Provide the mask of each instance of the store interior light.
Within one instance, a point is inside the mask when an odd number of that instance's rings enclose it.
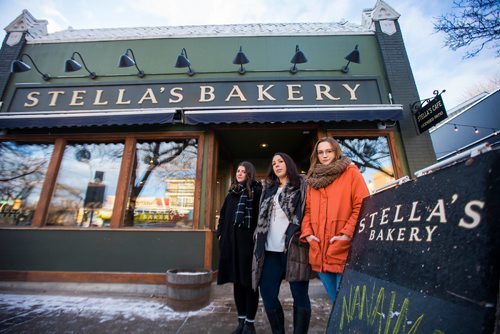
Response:
[[[349,71],[349,65],[351,62],[359,64],[360,62],[360,53],[358,49],[358,45],[356,45],[353,51],[352,51],[344,58],[349,62],[344,66],[342,67],[341,71],[344,73],[348,73]]]
[[[79,70],[83,67],[80,63],[75,60],[75,57],[77,54],[82,62],[83,66],[88,73],[90,78],[93,79],[97,78],[97,76],[95,72],[90,71],[86,65],[84,60],[81,54],[80,53],[75,51],[72,55],[70,59],[66,60],[65,67],[65,72],[74,72]]]
[[[239,68],[238,72],[243,75],[246,71],[243,65],[249,63],[249,60],[243,52],[242,49],[241,45],[240,48],[235,57],[233,61],[233,64],[240,65],[240,70]]]
[[[10,72],[12,73],[16,73],[25,72],[31,70],[31,67],[26,63],[22,61],[22,57],[27,57],[31,62],[35,68],[35,69],[42,77],[44,81],[48,81],[52,78],[48,74],[41,72],[32,58],[32,57],[25,53],[23,53],[15,60],[11,62],[10,68]]]
[[[300,51],[299,46],[300,45],[296,45],[295,53],[291,60],[290,61],[293,65],[290,69],[290,73],[294,74],[298,72],[298,70],[296,66],[296,64],[306,63],[307,61],[307,59],[302,51]]]
[[[177,58],[177,60],[175,66],[177,68],[188,68],[188,72],[186,73],[190,76],[193,76],[195,73],[191,68],[186,49],[184,48],[182,48],[181,52]]]
[[[125,53],[121,56],[118,63],[118,67],[122,68],[124,67],[128,67],[135,66],[137,70],[137,76],[142,79],[145,75],[145,74],[143,70],[139,69],[135,56],[132,50],[133,49],[128,48]],[[130,54],[132,56],[129,56],[129,52]]]

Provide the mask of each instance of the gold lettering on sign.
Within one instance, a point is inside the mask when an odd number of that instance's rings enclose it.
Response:
[[[302,86],[298,84],[293,84],[295,85],[286,85],[288,89],[288,101],[298,101],[303,100],[303,96],[294,96],[301,93],[300,89]],[[298,88],[298,90],[294,90],[297,88]]]
[[[264,101],[264,95],[268,100],[273,101],[277,100],[271,95],[267,92],[270,88],[274,87],[274,85],[269,85],[264,89],[263,90],[264,85],[257,85],[258,91],[258,101]]]
[[[178,103],[182,101],[183,100],[183,96],[181,92],[182,92],[183,88],[181,87],[175,87],[170,90],[170,94],[174,97],[178,98],[177,99],[169,98],[169,103]]]
[[[96,96],[94,101],[94,105],[107,105],[108,103],[108,101],[101,101],[101,97],[103,92],[103,90],[97,90],[96,92]]]
[[[228,102],[231,98],[235,97],[238,98],[242,101],[247,101],[246,97],[243,94],[240,89],[238,85],[233,85],[233,87],[231,91],[224,101]]]
[[[149,100],[151,103],[155,104],[159,103],[158,102],[152,89],[150,88],[148,88],[143,96],[139,101],[138,104],[142,104],[145,100]]]
[[[465,213],[468,217],[472,219],[472,221],[465,220],[464,218],[461,218],[458,225],[461,227],[468,229],[472,229],[477,227],[481,221],[481,217],[480,213],[474,210],[473,211],[473,206],[478,207],[476,208],[483,209],[485,205],[486,204],[482,201],[477,200],[473,200],[469,202],[468,202],[465,207],[464,209]]]
[[[39,99],[37,98],[40,94],[40,92],[35,91],[31,91],[27,96],[27,99],[33,103],[29,103],[25,102],[24,105],[26,107],[33,107],[39,104]]]
[[[118,95],[116,103],[118,105],[126,104],[130,104],[131,102],[130,100],[126,101],[123,100],[126,89],[119,89]]]
[[[350,94],[350,100],[357,100],[356,91],[359,88],[360,84],[356,84],[354,88],[352,88],[347,84],[342,84],[342,85]]]
[[[80,94],[86,94],[86,90],[75,90],[73,92],[70,104],[70,106],[80,106],[84,105],[84,102],[83,99],[85,97]]]
[[[51,95],[52,95],[51,99],[49,103],[49,106],[56,106],[57,104],[58,97],[59,95],[63,95],[66,93],[63,91],[49,91],[48,94]]]
[[[210,102],[214,100],[215,98],[215,93],[214,95],[215,88],[212,86],[200,86],[200,97],[199,102]]]
[[[340,100],[340,97],[336,97],[330,94],[330,86],[325,84],[315,84],[316,92],[316,100],[323,100],[323,96],[333,101]]]

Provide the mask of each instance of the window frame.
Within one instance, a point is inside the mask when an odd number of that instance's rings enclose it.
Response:
[[[367,137],[386,137],[388,142],[389,150],[396,180],[404,176],[403,168],[402,167],[397,148],[395,136],[393,129],[377,130],[349,130],[333,129],[329,129],[326,136],[335,138],[338,137],[348,137],[352,138]]]
[[[205,142],[205,133],[201,131],[173,131],[171,132],[135,133],[127,132],[107,134],[85,133],[78,134],[38,135],[8,135],[2,136],[1,141],[13,141],[21,143],[43,144],[53,144],[54,148],[47,169],[41,192],[45,196],[41,196],[35,210],[31,225],[22,228],[38,228],[62,230],[77,229],[83,229],[79,227],[53,227],[45,225],[50,204],[55,188],[58,175],[67,143],[99,143],[122,142],[124,146],[122,160],[120,166],[113,210],[110,227],[86,227],[85,230],[127,229],[137,231],[137,227],[123,227],[127,200],[127,195],[130,189],[130,181],[136,150],[136,142],[143,140],[172,140],[193,138],[197,140],[198,146],[195,181],[193,224],[188,230],[199,230],[200,213],[201,183]],[[148,231],[159,230],[170,230],[177,231],[186,229],[165,227],[145,229]],[[4,227],[8,229],[17,227]]]

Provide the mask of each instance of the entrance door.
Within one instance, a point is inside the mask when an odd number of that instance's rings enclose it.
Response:
[[[215,134],[218,147],[218,153],[216,171],[217,188],[218,194],[213,195],[215,216],[218,217],[219,211],[237,167],[240,162],[246,160],[252,163],[256,168],[258,180],[264,180],[266,176],[274,153],[281,152],[289,154],[296,163],[299,171],[305,174],[309,167],[309,158],[317,137],[317,128],[311,126],[281,125],[253,127],[231,126],[216,129]]]

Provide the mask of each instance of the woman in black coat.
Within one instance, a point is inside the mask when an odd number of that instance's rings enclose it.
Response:
[[[233,283],[234,298],[238,313],[238,326],[233,333],[255,333],[254,323],[259,301],[259,291],[253,289],[251,274],[254,243],[253,234],[257,224],[260,197],[262,190],[261,184],[255,180],[256,171],[254,166],[249,162],[243,161],[238,166],[235,177],[231,185],[220,212],[220,216],[217,231],[217,236],[219,240],[220,254],[217,284]]]

